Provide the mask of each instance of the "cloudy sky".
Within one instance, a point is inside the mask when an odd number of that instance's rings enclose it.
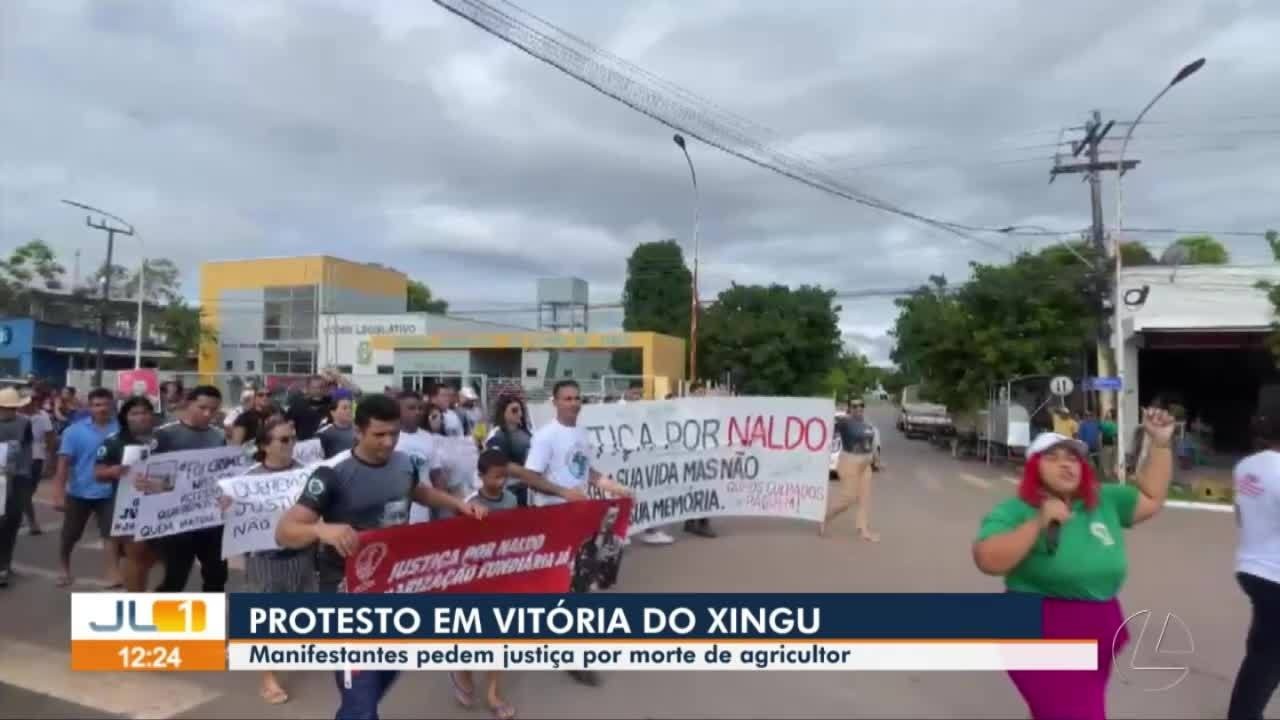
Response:
[[[588,279],[596,304],[618,301],[628,252],[636,243],[668,237],[688,241],[692,207],[688,170],[668,128],[544,64],[427,0],[112,0],[9,0],[0,9],[0,251],[40,236],[86,268],[102,260],[104,240],[58,200],[71,198],[109,209],[137,225],[144,245],[122,240],[120,262],[135,265],[142,251],[180,263],[188,296],[196,297],[199,261],[265,255],[328,254],[391,265],[425,281],[456,308],[494,321],[531,304],[537,277],[570,274]],[[731,115],[740,135],[855,189],[920,214],[978,226],[1034,225],[1072,231],[1088,224],[1088,189],[1075,175],[1047,183],[1062,128],[1080,125],[1095,107],[1106,119],[1129,120],[1184,63],[1204,55],[1208,65],[1149,113],[1129,149],[1143,165],[1126,179],[1126,227],[1253,231],[1280,225],[1280,99],[1279,2],[1041,2],[1007,0],[627,2],[525,0],[521,7],[594,45],[688,91],[686,101]],[[689,138],[702,189],[702,295],[709,298],[730,283],[819,284],[843,292],[913,286],[935,272],[961,279],[970,260],[999,261],[1005,248],[1044,245],[1052,239],[981,235],[980,243],[814,190]],[[850,342],[883,361],[894,314],[891,299],[843,299],[843,327]],[[1266,262],[1270,255],[1260,238],[1222,237],[1238,263]],[[1157,252],[1173,236],[1144,235]]]

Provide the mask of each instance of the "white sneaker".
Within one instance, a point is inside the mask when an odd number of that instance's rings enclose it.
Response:
[[[654,529],[641,533],[639,536],[641,542],[651,545],[668,545],[675,542],[675,538],[660,530]]]

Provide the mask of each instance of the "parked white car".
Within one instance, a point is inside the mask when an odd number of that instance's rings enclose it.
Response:
[[[829,466],[829,474],[831,479],[837,479],[837,466],[842,446],[838,434],[834,432],[834,422],[833,428]],[[872,424],[874,435],[874,441],[872,455],[872,471],[879,471],[881,463],[881,437],[878,428]],[[845,414],[839,412],[836,416],[837,421]]]

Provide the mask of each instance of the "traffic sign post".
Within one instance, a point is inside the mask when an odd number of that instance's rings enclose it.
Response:
[[[1118,377],[1094,377],[1087,380],[1086,387],[1092,391],[1109,392],[1117,392],[1121,391],[1123,386],[1122,379]]]
[[[1052,379],[1049,386],[1052,394],[1061,397],[1065,397],[1071,394],[1074,388],[1074,383],[1068,376],[1057,376]]]

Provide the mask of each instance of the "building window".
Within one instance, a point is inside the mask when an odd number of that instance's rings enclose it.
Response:
[[[254,360],[246,360],[246,369],[249,373],[255,371],[255,364],[256,364]]]
[[[353,371],[353,366],[349,365],[338,365],[336,370],[340,373],[350,375]]]
[[[225,371],[229,372],[233,371],[234,367],[234,362],[231,360],[226,360],[224,366]]]
[[[312,285],[288,287],[269,287],[264,290],[264,300],[263,339],[276,341],[299,340],[314,340],[317,336],[317,302],[316,287]]]
[[[376,365],[376,373],[380,375],[390,375],[394,374],[395,370],[393,365]]]
[[[525,376],[529,378],[534,378],[538,377],[538,369],[535,367],[530,367],[525,369]]]
[[[573,373],[572,369],[565,369],[563,373],[563,377],[566,378],[571,378],[573,377]]]
[[[310,375],[314,370],[314,353],[309,350],[265,350],[262,356],[264,373],[276,375]]]

